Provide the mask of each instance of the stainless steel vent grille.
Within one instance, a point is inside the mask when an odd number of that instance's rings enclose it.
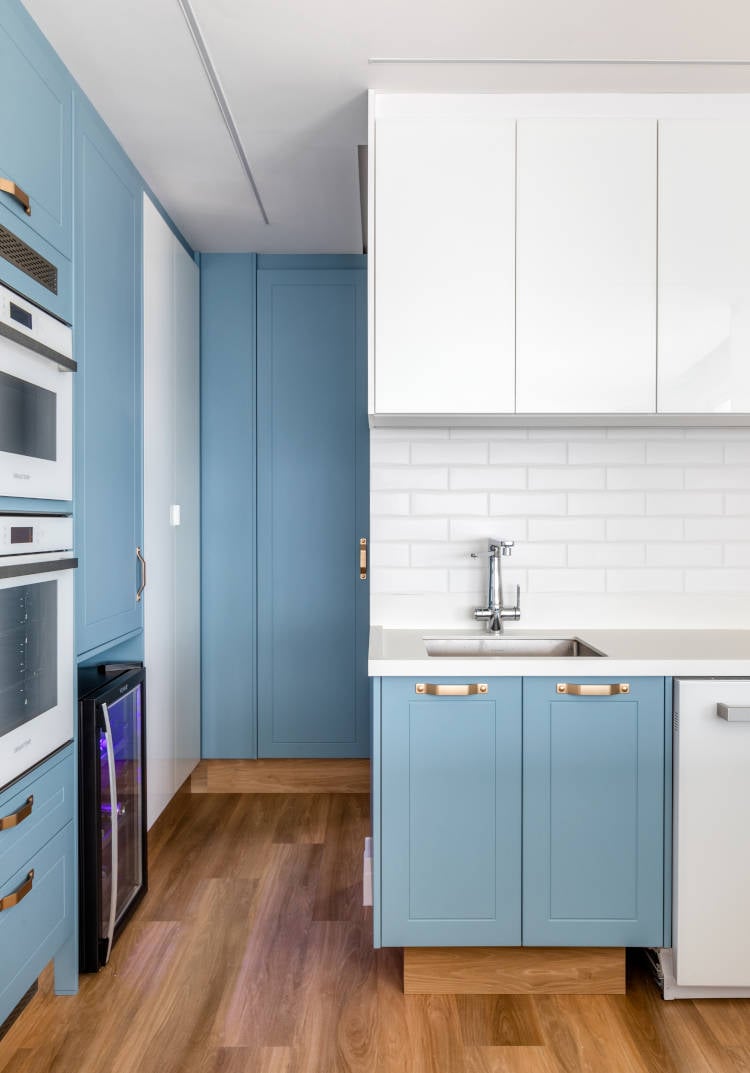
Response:
[[[679,733],[679,712],[675,710],[673,713],[673,719],[672,723],[673,727],[673,733],[675,734]]]
[[[58,293],[58,271],[56,267],[3,226],[0,226],[0,256],[12,264],[55,295]]]

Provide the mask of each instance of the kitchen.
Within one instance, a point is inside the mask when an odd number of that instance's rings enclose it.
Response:
[[[1,1068],[58,1069],[737,1069],[748,1044],[742,1000],[750,994],[750,956],[742,924],[750,567],[750,400],[745,309],[750,288],[746,68],[710,18],[687,20],[679,48],[669,18],[651,28],[647,63],[634,20],[613,59],[613,30],[599,14],[586,29],[559,25],[559,55],[518,13],[514,54],[488,57],[483,36],[455,38],[456,12],[424,25],[415,6],[388,36],[337,7],[352,37],[299,24],[316,42],[289,86],[290,12],[264,11],[261,22],[281,51],[247,67],[248,16],[233,4],[150,5],[140,18],[86,3],[64,13],[45,0],[1,0],[3,99],[31,101],[38,131],[61,135],[36,143],[14,108],[0,112],[0,278],[7,292],[0,357],[56,373],[58,448],[40,447],[14,383],[40,408],[54,391],[0,363],[6,433],[0,588],[22,593],[6,680],[23,671],[24,709],[43,693],[29,660],[57,670],[58,738],[27,762],[14,749],[36,748],[39,718],[6,709],[1,792]],[[55,650],[31,638],[43,580],[68,588],[75,574],[75,611],[58,598]],[[85,815],[96,819],[94,973],[79,958],[90,891],[75,879],[88,856]],[[97,805],[85,811],[87,675],[100,685],[93,717],[101,734]],[[140,689],[127,765],[115,753],[117,697],[129,674]],[[58,474],[52,487],[12,487],[28,457]],[[140,55],[138,84],[123,92],[133,55]],[[40,324],[68,333],[63,342],[39,338]],[[112,78],[103,77],[100,55],[109,38]],[[160,83],[173,45],[174,86]],[[29,444],[8,430],[21,412]],[[352,94],[332,95],[336,69]],[[132,865],[134,894],[117,895]],[[135,795],[121,788],[136,762]]]

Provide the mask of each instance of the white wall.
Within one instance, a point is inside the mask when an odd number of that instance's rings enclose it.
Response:
[[[371,436],[371,621],[388,626],[472,626],[471,609],[486,600],[487,560],[471,561],[469,552],[483,550],[488,537],[515,539],[514,557],[503,560],[505,589],[522,585],[522,627],[750,627],[750,429],[538,429],[528,430],[434,429],[373,429]]]

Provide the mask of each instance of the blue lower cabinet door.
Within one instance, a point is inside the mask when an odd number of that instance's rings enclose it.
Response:
[[[382,944],[388,946],[422,946],[520,945],[521,934],[521,679],[487,679],[487,693],[466,696],[425,694],[411,679],[383,679],[381,744],[382,754],[381,878]],[[455,679],[435,679],[429,686],[464,684]]]
[[[663,942],[664,686],[663,678],[636,678],[627,683],[628,691],[605,695],[578,691],[583,687],[621,687],[604,679],[574,679],[570,692],[559,693],[557,679],[531,678],[524,681],[524,740],[523,945],[658,946]]]

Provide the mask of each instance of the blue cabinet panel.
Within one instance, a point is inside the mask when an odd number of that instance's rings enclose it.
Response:
[[[366,397],[365,269],[285,269],[258,272],[257,428],[258,534],[258,692],[259,756],[365,756],[369,750],[368,685],[367,679],[368,583],[359,578],[359,539],[369,535],[369,439]]]
[[[218,254],[201,257],[201,346],[202,620],[203,756],[209,758],[253,758],[257,756],[255,614],[255,256]]]
[[[15,872],[60,829],[74,819],[75,772],[72,749],[68,748],[9,787],[0,797],[0,818],[14,813],[26,803],[29,797],[33,797],[31,812],[20,824],[0,832],[0,880]]]
[[[488,694],[462,698],[417,695],[410,679],[385,679],[382,683],[379,771],[380,855],[379,894],[383,945],[521,945],[521,679],[490,679]]]
[[[57,292],[42,285],[0,254],[0,280],[67,321],[72,320],[72,268],[72,115],[73,79],[18,0],[0,0],[0,136],[0,177],[13,181],[30,197],[31,215],[12,194],[0,190],[0,224],[58,269]]]
[[[82,565],[78,572],[77,610],[78,614],[77,651],[83,654],[142,627],[142,608],[135,596],[141,578],[135,548],[142,543],[142,187],[138,174],[97,114],[81,94],[76,94],[76,244],[75,253],[76,305],[74,346],[79,368],[76,380],[77,456],[76,541]]]
[[[664,679],[634,678],[629,693],[612,696],[575,696],[556,693],[556,679],[525,679],[524,684],[524,900],[523,945],[659,946],[663,941]],[[602,681],[584,678],[584,684]]]

